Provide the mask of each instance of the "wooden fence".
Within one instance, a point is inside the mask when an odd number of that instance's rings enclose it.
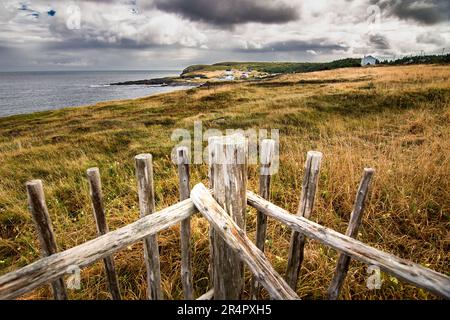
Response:
[[[67,291],[63,277],[74,269],[86,267],[103,258],[111,298],[121,300],[119,285],[112,254],[138,241],[142,241],[147,272],[147,295],[149,299],[163,299],[157,233],[179,223],[181,224],[181,278],[185,299],[195,299],[192,277],[192,261],[190,243],[190,217],[198,211],[210,224],[210,246],[211,250],[210,269],[211,290],[200,296],[197,300],[216,299],[240,299],[244,285],[243,276],[244,262],[253,274],[250,290],[252,299],[260,298],[260,286],[264,287],[272,299],[298,299],[296,292],[299,272],[303,259],[303,251],[308,238],[316,240],[340,252],[333,278],[328,290],[328,299],[337,299],[352,258],[378,267],[383,271],[444,298],[450,298],[450,278],[444,275],[414,263],[376,249],[356,240],[371,180],[374,173],[374,169],[365,169],[357,193],[348,228],[345,235],[308,220],[313,210],[322,156],[320,152],[308,152],[298,212],[292,214],[270,202],[270,186],[275,147],[274,140],[262,140],[260,147],[260,173],[259,196],[246,189],[248,148],[247,141],[243,136],[236,135],[225,137],[214,137],[209,140],[209,189],[200,183],[190,190],[189,183],[189,157],[187,148],[181,147],[177,151],[180,192],[180,202],[155,213],[152,158],[150,154],[137,155],[135,161],[139,196],[140,220],[109,233],[104,211],[99,170],[93,167],[87,171],[93,210],[98,232],[97,238],[65,251],[58,252],[45,200],[42,181],[34,180],[27,183],[29,207],[39,234],[43,258],[20,269],[0,277],[0,299],[14,299],[47,283],[51,284],[55,299],[62,300],[67,299]],[[287,267],[284,278],[275,271],[264,254],[267,223],[268,216],[290,227],[292,231]],[[257,208],[256,244],[246,236],[246,205]]]

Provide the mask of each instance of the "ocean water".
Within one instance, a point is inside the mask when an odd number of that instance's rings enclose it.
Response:
[[[126,86],[109,86],[110,83],[180,75],[181,70],[157,71],[76,71],[40,72],[0,72],[0,117],[33,112],[58,109],[66,107],[79,106],[112,100],[137,98],[159,93],[183,89],[188,87],[169,87],[136,85]]]

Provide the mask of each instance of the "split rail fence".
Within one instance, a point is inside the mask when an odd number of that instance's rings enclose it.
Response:
[[[348,227],[345,235],[308,220],[313,210],[322,156],[320,152],[310,151],[307,155],[298,212],[294,215],[270,202],[270,186],[275,147],[275,141],[266,139],[260,143],[260,162],[259,195],[247,190],[247,171],[248,147],[246,137],[236,135],[209,138],[209,188],[200,183],[190,190],[189,160],[188,149],[182,146],[177,150],[180,202],[157,212],[155,208],[152,157],[149,153],[135,156],[140,212],[140,219],[119,229],[110,232],[106,222],[99,171],[97,167],[87,170],[92,206],[99,237],[59,253],[45,200],[42,182],[38,180],[29,181],[26,185],[30,210],[39,235],[43,258],[24,267],[0,277],[0,299],[13,299],[49,283],[55,299],[63,300],[68,298],[64,277],[72,272],[74,266],[84,268],[103,258],[111,299],[121,299],[118,279],[114,264],[113,253],[139,241],[143,242],[144,256],[147,272],[147,294],[149,299],[163,299],[157,233],[177,224],[181,223],[181,279],[185,299],[194,299],[191,247],[191,216],[199,212],[210,224],[210,290],[197,298],[198,300],[215,299],[241,299],[244,282],[244,262],[252,273],[250,291],[252,300],[260,298],[260,287],[264,287],[272,299],[299,299],[296,289],[307,238],[313,239],[340,252],[333,278],[327,293],[329,299],[337,299],[347,273],[351,258],[378,267],[385,272],[444,298],[450,298],[450,277],[422,266],[376,249],[356,240],[371,180],[374,174],[374,169],[365,169],[357,193]],[[292,228],[292,232],[287,266],[284,277],[275,271],[264,254],[268,216]],[[256,242],[252,242],[246,235],[245,216],[247,205],[257,209]]]

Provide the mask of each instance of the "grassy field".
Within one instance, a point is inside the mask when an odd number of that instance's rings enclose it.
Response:
[[[49,209],[60,249],[68,249],[97,236],[89,199],[86,169],[97,165],[101,171],[108,221],[111,231],[138,219],[137,194],[133,156],[149,151],[154,157],[156,208],[164,208],[176,202],[178,197],[177,172],[169,157],[174,144],[170,138],[174,128],[193,129],[193,121],[203,120],[204,129],[251,128],[280,129],[280,171],[273,179],[272,202],[293,212],[297,210],[306,151],[313,150],[323,151],[324,157],[315,209],[311,219],[325,226],[345,232],[359,180],[364,167],[374,167],[376,172],[359,236],[360,241],[446,274],[450,273],[449,236],[450,192],[450,66],[421,65],[415,66],[343,69],[302,74],[289,74],[264,82],[242,83],[170,93],[136,100],[114,101],[81,108],[73,108],[0,119],[0,275],[39,259],[39,243],[27,205],[24,183],[31,179],[43,179]],[[382,289],[373,291],[366,289],[366,265],[353,261],[341,297],[347,299],[434,299],[433,295],[384,274]],[[305,258],[297,291],[303,299],[323,299],[334,270],[337,253],[311,240],[305,249]],[[115,258],[123,297],[127,299],[144,299],[146,287],[142,245],[138,243],[116,254]],[[182,299],[180,273],[179,226],[159,234],[163,291],[167,299]],[[207,290],[208,244],[208,223],[197,215],[192,220],[195,295],[203,294]],[[279,273],[284,274],[291,231],[270,219],[265,253]],[[82,271],[82,291],[69,291],[72,299],[109,299],[102,263],[100,262]],[[192,184],[206,180],[207,165],[192,166]],[[256,212],[249,209],[247,231],[254,240]],[[50,298],[51,294],[47,287],[24,296],[28,299]],[[253,165],[249,170],[249,189],[257,191],[257,170]]]

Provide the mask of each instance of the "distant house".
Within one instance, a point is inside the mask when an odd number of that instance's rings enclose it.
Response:
[[[231,70],[226,70],[222,77],[221,79],[220,77],[220,80],[225,81],[234,81],[235,79],[234,72]]]
[[[248,73],[247,72],[243,72],[241,76],[241,79],[248,79],[250,77]]]
[[[370,55],[366,56],[365,55],[361,61],[361,66],[367,66],[376,65],[378,61],[376,58]]]

